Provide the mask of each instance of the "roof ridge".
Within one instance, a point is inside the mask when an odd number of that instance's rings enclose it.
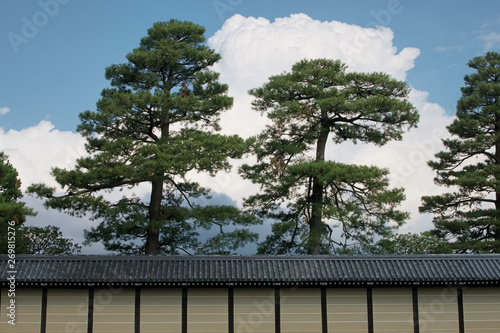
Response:
[[[310,259],[323,260],[343,259],[350,260],[370,260],[377,259],[381,260],[392,259],[423,259],[427,260],[434,259],[484,259],[495,259],[500,258],[500,254],[409,254],[395,255],[396,254],[385,255],[299,255],[295,256],[291,255],[161,255],[163,254],[154,255],[132,254],[134,255],[96,254],[60,255],[25,255],[20,254],[15,257],[25,260],[29,259],[40,260],[60,259],[73,260],[89,259],[132,260],[157,259],[185,259],[190,260],[207,259],[220,260],[243,259],[274,260],[312,260]],[[8,258],[8,254],[0,254],[0,259]]]

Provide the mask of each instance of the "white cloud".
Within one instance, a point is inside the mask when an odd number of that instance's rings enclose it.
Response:
[[[371,72],[376,71],[385,72],[400,80],[405,80],[407,71],[414,67],[414,61],[420,52],[417,48],[406,47],[398,53],[393,43],[393,31],[387,27],[365,28],[336,21],[326,22],[315,20],[304,14],[295,14],[285,18],[278,18],[273,22],[263,18],[246,18],[240,15],[236,15],[227,20],[219,31],[207,41],[209,45],[222,55],[221,61],[215,66],[215,70],[221,73],[221,81],[229,84],[231,95],[235,97],[234,109],[239,111],[229,113],[222,118],[223,128],[233,128],[233,132],[246,136],[253,134],[264,122],[256,112],[247,111],[251,99],[247,94],[248,90],[259,86],[266,81],[269,76],[290,70],[292,65],[302,59],[325,58],[339,59],[348,65],[349,71]],[[233,123],[241,123],[243,127],[236,127]]]
[[[484,43],[484,50],[486,51],[490,51],[500,45],[500,32],[491,32],[488,34],[479,36],[479,39],[483,41]]]
[[[419,53],[419,49],[408,47],[397,53],[397,49],[393,44],[393,33],[391,29],[381,26],[377,28],[365,28],[336,21],[326,22],[315,20],[304,14],[295,14],[285,18],[278,18],[273,22],[263,18],[246,18],[240,15],[236,15],[227,20],[223,26],[208,42],[210,46],[220,52],[223,56],[219,69],[227,78],[236,77],[249,79],[244,82],[238,82],[250,88],[260,84],[270,75],[279,73],[290,68],[293,63],[305,58],[309,59],[323,57],[339,59],[347,64],[352,71],[382,71],[390,74],[396,78],[402,80],[406,79],[406,72],[414,66],[414,61]]]
[[[462,45],[454,45],[452,46],[439,46],[434,49],[434,51],[439,53],[443,53],[451,51],[460,51],[464,49],[464,46]]]
[[[500,25],[500,16],[499,16],[494,19],[488,21],[482,24],[481,27],[482,29],[486,29]]]
[[[20,130],[21,131],[11,130],[6,132],[0,127],[0,150],[9,156],[9,160],[13,166],[17,169],[22,183],[23,190],[32,183],[38,183],[42,182],[55,187],[56,183],[49,173],[53,167],[67,168],[71,168],[74,164],[77,158],[85,155],[85,139],[78,134],[67,131],[61,131],[54,129],[54,125],[47,121],[41,121],[38,125]]]
[[[484,47],[485,51],[490,51],[500,45],[500,33],[496,32],[491,32],[485,35],[481,35],[479,38],[485,43]]]
[[[11,111],[10,108],[6,107],[0,107],[0,116],[1,116],[5,115]]]

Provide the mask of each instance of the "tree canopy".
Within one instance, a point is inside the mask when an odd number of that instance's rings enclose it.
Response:
[[[35,254],[54,255],[58,254],[67,255],[80,253],[82,246],[76,243],[74,243],[72,239],[65,238],[59,227],[51,225],[45,226],[22,226],[17,233],[16,246],[16,254]]]
[[[190,178],[191,172],[205,172],[213,176],[219,171],[230,170],[229,158],[240,158],[248,149],[247,143],[239,137],[218,134],[220,113],[232,107],[232,98],[227,95],[228,86],[218,81],[219,74],[209,70],[221,57],[204,44],[204,28],[193,23],[172,20],[154,24],[137,48],[127,55],[127,63],[113,65],[107,68],[105,74],[112,86],[103,90],[96,111],[86,111],[80,114],[79,132],[87,138],[87,157],[79,158],[73,170],[54,168],[52,173],[56,180],[65,190],[65,194],[56,197],[54,189],[38,183],[30,187],[30,191],[46,198],[46,206],[64,211],[77,216],[88,214],[101,223],[85,233],[88,242],[102,241],[106,249],[125,253],[225,253],[256,239],[257,235],[249,231],[248,226],[259,222],[256,218],[233,207],[220,206],[216,209],[196,205],[196,198],[209,195],[209,191]],[[221,233],[205,241],[198,238],[200,229],[220,228]],[[133,194],[132,189],[146,183],[151,193],[145,198]],[[116,191],[109,195],[112,190],[129,191],[122,198],[116,199]]]
[[[0,226],[2,229],[0,233],[0,253],[7,253],[8,237],[7,239],[9,222],[15,222],[15,234],[26,221],[26,217],[36,215],[36,212],[31,208],[27,207],[25,203],[19,200],[23,197],[21,189],[21,182],[17,171],[8,160],[8,156],[3,153],[5,152],[0,152]],[[18,242],[18,237],[15,236],[16,246]]]
[[[436,184],[450,188],[452,191],[441,195],[423,196],[420,211],[434,213],[435,234],[450,242],[455,252],[500,252],[500,54],[489,51],[485,56],[477,57],[468,62],[468,66],[475,72],[465,76],[465,86],[461,89],[462,95],[457,104],[456,119],[447,128],[452,137],[443,141],[446,150],[435,155],[436,159],[429,162],[430,167],[436,171],[437,175],[435,179]]]
[[[370,246],[364,250],[372,254],[435,254],[452,253],[452,249],[451,244],[434,235],[432,231],[426,231],[418,234],[412,233],[395,233],[378,241],[374,246]]]
[[[21,189],[21,182],[17,171],[8,160],[8,156],[1,152],[0,153],[0,224],[6,228],[7,222],[14,221],[17,225],[21,225],[26,221],[26,217],[35,215],[36,213],[23,202],[19,201],[23,196]]]
[[[324,59],[302,60],[295,64],[290,72],[270,77],[268,83],[249,92],[255,97],[253,104],[254,109],[265,114],[271,122],[257,138],[252,150],[258,160],[254,165],[247,164],[240,168],[240,172],[244,177],[261,186],[261,192],[246,199],[246,206],[261,216],[275,221],[272,234],[260,245],[259,252],[264,253],[321,253],[344,252],[371,242],[376,235],[388,235],[392,224],[399,227],[409,215],[394,208],[404,199],[403,189],[388,189],[388,170],[371,166],[349,165],[324,159],[329,138],[337,145],[346,141],[371,143],[382,145],[391,140],[401,139],[405,130],[415,126],[419,117],[417,111],[406,99],[409,89],[406,83],[393,79],[382,73],[363,73],[347,72],[347,67],[339,61]]]

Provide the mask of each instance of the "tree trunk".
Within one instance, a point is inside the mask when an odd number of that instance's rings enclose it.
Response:
[[[324,186],[319,181],[317,177],[313,177],[313,184],[311,196],[312,212],[309,224],[310,230],[309,241],[307,245],[308,254],[320,254],[321,246],[321,239],[323,232],[323,228],[322,215]],[[316,155],[316,161],[325,161],[325,156],[326,144],[328,139],[329,133],[328,127],[324,126],[321,131],[317,142]]]
[[[162,207],[161,205],[163,193],[163,180],[152,180],[152,186],[150,202],[149,209],[149,221],[147,233],[145,253],[148,254],[157,254],[158,252],[160,230],[159,229],[161,224],[159,220],[161,219],[162,215]]]
[[[163,169],[162,171],[153,172],[153,176],[159,178],[153,178],[149,208],[149,221],[147,233],[145,253],[148,254],[157,254],[158,252],[161,221],[163,213],[162,209],[163,189]],[[168,138],[169,134],[170,119],[168,113],[161,121],[160,127],[161,133],[161,137],[157,140],[157,144],[162,144]],[[166,88],[166,92],[170,92],[173,77],[169,77],[168,81],[168,85]]]

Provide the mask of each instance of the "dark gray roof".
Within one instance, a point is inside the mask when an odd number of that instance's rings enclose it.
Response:
[[[47,256],[17,255],[15,263],[15,278],[18,286],[101,286],[105,285],[146,286],[284,286],[381,285],[414,285],[477,284],[500,285],[500,255],[444,255],[360,256],[172,256],[113,256],[109,255]],[[0,255],[0,280],[5,287],[8,283],[7,277],[11,276],[7,255]]]

